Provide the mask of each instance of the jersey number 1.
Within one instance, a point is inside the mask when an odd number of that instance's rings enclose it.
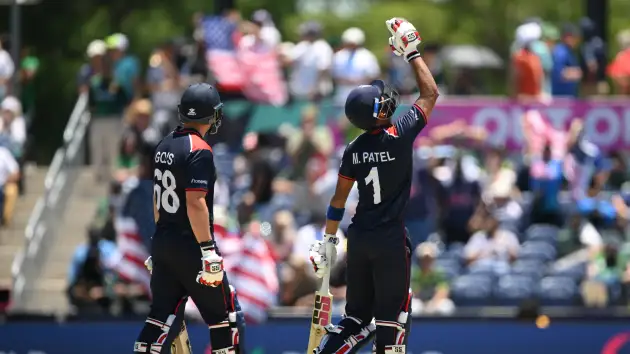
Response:
[[[372,183],[374,188],[373,199],[374,204],[380,204],[381,202],[381,190],[379,176],[378,172],[377,167],[373,167],[370,171],[368,175],[365,179],[366,186],[367,185],[371,183]]]
[[[162,209],[171,214],[176,213],[179,208],[180,202],[175,190],[176,186],[176,179],[172,172],[169,170],[162,171],[155,168],[154,173],[155,180],[154,185],[154,197],[157,209]]]

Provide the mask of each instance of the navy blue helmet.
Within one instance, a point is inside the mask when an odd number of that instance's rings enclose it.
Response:
[[[352,124],[363,130],[370,130],[376,128],[378,124],[378,120],[388,120],[395,112],[400,100],[398,92],[385,83],[381,80],[375,80],[369,85],[362,85],[353,89],[348,96],[345,105],[345,114]]]
[[[210,134],[215,134],[220,126],[223,115],[222,109],[223,104],[217,91],[212,85],[205,83],[198,83],[190,86],[186,89],[181,98],[178,107],[178,114],[181,123],[192,123],[211,124],[209,131]]]

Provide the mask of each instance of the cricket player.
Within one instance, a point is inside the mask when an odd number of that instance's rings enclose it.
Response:
[[[167,338],[177,314],[190,295],[209,328],[212,353],[220,354],[239,353],[238,333],[234,300],[223,267],[223,260],[214,242],[212,215],[213,191],[216,175],[211,147],[202,139],[206,133],[215,134],[221,124],[223,104],[216,89],[208,83],[193,84],[183,93],[178,109],[179,117],[182,124],[160,142],[154,150],[154,210],[157,221],[156,230],[152,240],[151,259],[152,272],[151,289],[153,296],[150,313],[134,347],[134,353],[162,353],[162,347],[170,348]]]
[[[380,80],[353,89],[345,102],[345,113],[351,123],[365,131],[348,145],[343,155],[335,192],[328,209],[324,240],[313,243],[310,255],[316,274],[321,277],[336,259],[326,259],[325,242],[337,243],[335,234],[343,216],[346,200],[355,182],[358,183],[359,202],[347,235],[347,286],[345,316],[337,326],[329,325],[319,347],[313,351],[317,354],[355,353],[375,335],[374,354],[405,353],[410,320],[410,241],[403,223],[403,212],[409,199],[412,175],[412,149],[415,138],[425,126],[438,97],[437,85],[417,49],[421,41],[419,34],[412,24],[402,18],[394,18],[385,22],[392,35],[389,40],[392,51],[406,60],[412,68],[421,95],[409,110],[393,124],[391,119],[399,103],[399,94]]]

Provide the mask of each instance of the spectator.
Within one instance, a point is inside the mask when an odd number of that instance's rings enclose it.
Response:
[[[15,66],[13,60],[10,55],[3,47],[0,41],[0,99],[2,99],[10,93],[11,81],[15,70]]]
[[[332,75],[336,86],[336,90],[334,98],[334,104],[339,107],[343,106],[350,91],[358,85],[368,84],[380,75],[380,69],[376,58],[373,53],[363,47],[365,40],[365,34],[361,29],[353,27],[344,31],[341,38],[344,48],[338,51],[334,54],[332,68]]]
[[[517,236],[511,231],[499,228],[499,222],[485,206],[481,206],[475,216],[474,221],[481,225],[481,229],[473,234],[464,249],[464,258],[469,267],[487,269],[497,273],[506,273],[509,269],[511,264],[517,257],[520,246]]]
[[[622,271],[618,265],[618,251],[616,247],[608,246],[594,255],[587,268],[587,276],[582,285],[582,294],[585,304],[590,307],[604,307],[607,305],[614,305],[612,300],[620,295],[621,287],[621,283]],[[613,299],[609,298],[612,294]]]
[[[589,190],[600,190],[604,187],[610,168],[610,163],[604,156],[601,150],[587,138],[581,120],[574,120],[571,124],[568,141],[569,153],[565,161],[565,174],[569,183],[571,194],[574,200],[584,199]]]
[[[194,44],[192,45],[192,49],[185,65],[189,75],[190,84],[204,82],[208,81],[209,71],[206,56],[206,47],[202,31],[203,30],[199,29],[194,32]]]
[[[144,134],[150,126],[152,106],[150,101],[146,99],[134,101],[127,112],[126,119],[126,126],[122,134],[122,138],[120,144],[120,153],[118,156],[116,167],[118,168],[117,174],[118,180],[123,180],[130,174],[134,173],[135,169],[138,165],[140,148],[147,143],[144,138]]]
[[[607,93],[606,72],[607,59],[606,58],[606,47],[602,38],[597,35],[597,31],[595,23],[590,18],[582,18],[579,23],[581,29],[583,41],[581,49],[581,69],[583,73],[582,82],[583,80],[583,88],[585,95],[602,95]]]
[[[504,169],[499,177],[489,186],[487,196],[489,200],[491,213],[494,218],[499,222],[499,227],[502,229],[518,232],[523,211],[521,206],[513,198],[516,175],[512,170]]]
[[[562,161],[556,159],[552,159],[550,147],[547,145],[544,151],[542,161],[539,168],[533,169],[530,178],[530,188],[534,195],[534,199],[531,211],[530,222],[533,224],[549,224],[562,226],[563,222],[562,214],[559,201],[559,194],[562,187],[563,178]]]
[[[305,179],[306,175],[306,166],[308,161],[315,156],[329,156],[332,152],[334,142],[330,129],[326,126],[318,126],[319,110],[314,106],[306,106],[302,111],[301,129],[297,130],[292,130],[288,135],[286,150],[291,159],[292,165],[291,173],[289,175],[289,179],[296,181]]]
[[[437,84],[440,92],[440,94],[447,94],[446,82],[446,78],[443,61],[440,55],[441,47],[437,44],[433,44],[429,43],[423,46],[424,50],[423,57]],[[411,91],[415,92],[417,88],[414,82],[412,89],[410,85]],[[406,64],[402,61],[398,60],[399,63]],[[409,64],[404,67],[409,69]],[[408,92],[409,95],[412,92]]]
[[[433,175],[432,170],[435,160],[430,156],[432,147],[424,146],[415,151],[410,198],[406,209],[405,224],[410,234],[411,243],[413,248],[428,239],[429,235],[435,231],[435,217],[436,212],[433,207],[435,203],[435,192],[438,182]]]
[[[18,181],[20,172],[18,164],[11,152],[5,147],[0,146],[0,210],[2,210],[2,223],[6,224],[10,221],[17,196],[17,188],[16,184]]]
[[[252,14],[251,21],[260,27],[260,32],[259,36],[264,43],[270,47],[275,49],[279,45],[281,41],[281,35],[276,27],[272,17],[270,13],[267,10],[261,9],[256,11]]]
[[[280,210],[274,214],[272,225],[271,244],[278,260],[282,262],[288,261],[292,254],[295,240],[297,236],[297,232],[295,224],[295,220],[293,214],[287,210]]]
[[[289,56],[285,59],[290,66],[290,74],[289,87],[291,95],[296,99],[303,100],[317,100],[330,94],[332,90],[332,85],[330,74],[333,52],[329,44],[322,37],[322,28],[320,24],[316,22],[308,22],[300,25],[300,35],[302,39],[296,46],[291,49]]]
[[[516,33],[516,42],[519,48],[512,56],[513,84],[513,91],[517,98],[527,100],[535,100],[540,98],[543,91],[544,73],[541,58],[534,51],[535,46],[539,47],[542,30],[539,24],[535,23],[527,23],[517,28]]]
[[[135,98],[139,97],[141,93],[139,82],[140,74],[140,65],[138,59],[127,52],[129,45],[129,41],[126,35],[121,33],[117,33],[107,37],[106,42],[109,53],[109,58],[113,64],[112,81],[110,85],[110,90],[116,92],[121,92],[123,95],[127,104]]]
[[[436,197],[438,204],[439,215],[438,220],[438,227],[441,231],[445,239],[445,243],[450,244],[456,242],[460,242],[464,243],[468,241],[470,234],[467,226],[470,219],[474,213],[476,207],[479,203],[481,196],[481,190],[479,182],[466,174],[463,167],[462,158],[458,157],[454,161],[442,160],[434,170],[434,176],[439,182],[436,191]],[[451,168],[450,164],[456,165]]]
[[[617,39],[620,49],[612,63],[608,67],[607,72],[615,84],[616,93],[620,95],[630,95],[630,29],[619,32]]]
[[[138,167],[136,173],[127,179],[124,186],[129,192],[121,206],[121,214],[131,218],[136,222],[139,236],[140,235],[146,249],[150,249],[150,245],[155,229],[154,211],[150,204],[145,201],[152,199],[154,191],[153,184],[153,150],[152,146],[143,145],[138,150]]]
[[[153,123],[154,127],[163,135],[171,131],[178,123],[176,108],[179,102],[180,90],[182,84],[180,81],[180,72],[177,66],[176,59],[176,50],[174,41],[171,40],[165,43],[153,53],[149,61],[149,68],[147,72],[147,86],[149,90],[152,104],[155,111]]]
[[[543,87],[542,91],[544,98],[550,98],[552,95],[552,90],[551,79],[553,68],[553,59],[552,52],[560,36],[558,29],[553,25],[549,23],[542,23],[542,41],[545,46],[540,46],[541,50],[537,44],[534,51],[539,55],[544,72]]]
[[[485,189],[491,187],[495,182],[500,181],[510,184],[509,188],[512,189],[516,181],[516,176],[510,165],[505,158],[506,150],[498,147],[491,147],[484,151],[484,174],[482,177],[483,188]]]
[[[409,95],[416,91],[417,89],[415,81],[411,67],[404,60],[400,60],[400,58],[392,52],[390,47],[386,46],[387,63],[387,67],[386,67],[388,79],[387,81],[403,96]],[[424,49],[424,59],[427,59],[427,47],[425,44]]]
[[[573,24],[565,24],[562,29],[561,42],[554,47],[553,54],[552,89],[553,96],[563,96],[578,97],[578,84],[582,77],[582,72],[579,66],[579,63],[573,52],[577,47],[580,41],[578,29]]]
[[[623,153],[619,151],[612,151],[609,156],[609,160],[611,161],[611,170],[608,179],[608,186],[613,190],[621,190],[624,183],[630,179],[626,158]]]
[[[116,246],[113,242],[104,240],[100,238],[100,232],[95,229],[90,229],[88,233],[86,243],[79,245],[75,250],[68,273],[68,294],[71,304],[76,307],[81,312],[97,310],[107,313],[111,304],[112,298],[111,294],[113,284],[111,280],[111,274],[112,268],[118,256]]]
[[[120,92],[111,89],[113,80],[110,66],[104,57],[107,49],[105,42],[100,40],[94,40],[88,45],[87,54],[89,61],[81,67],[78,76],[78,93],[89,93],[92,117],[89,134],[90,146],[90,163],[96,167],[96,176],[98,181],[103,181],[110,177],[109,174],[117,152],[119,132],[122,130],[120,126],[121,116],[125,106],[125,99]]]
[[[275,51],[278,45],[276,36],[268,33],[269,27],[265,28],[264,20],[259,18],[252,18],[251,22],[245,22],[242,26],[244,35],[239,42],[239,48],[248,50],[257,53],[267,53]],[[258,10],[262,12],[266,10]],[[273,26],[272,30],[276,28]]]
[[[22,50],[22,58],[20,68],[21,96],[21,101],[23,108],[23,113],[26,115],[32,115],[32,112],[35,107],[36,92],[35,81],[40,65],[39,58],[33,55],[27,47]]]
[[[291,256],[289,260],[281,266],[280,273],[281,288],[280,299],[281,306],[290,306],[300,308],[312,308],[314,301],[314,293],[317,289],[317,281],[313,274],[309,261],[297,256]]]
[[[455,309],[454,304],[449,298],[449,285],[445,276],[440,270],[436,269],[434,264],[437,253],[437,247],[434,243],[424,242],[415,249],[415,254],[418,265],[414,265],[411,272],[411,286],[413,293],[412,308],[413,314],[434,314],[447,315],[452,313]]]
[[[0,105],[0,107],[2,114],[2,119],[0,122],[0,134],[5,135],[8,139],[9,144],[8,146],[15,156],[20,157],[27,137],[26,134],[26,122],[22,112],[22,106],[19,100],[12,96],[7,96]]]

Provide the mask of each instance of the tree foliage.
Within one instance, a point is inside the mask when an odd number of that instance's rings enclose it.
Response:
[[[213,0],[96,0],[64,1],[44,0],[40,5],[23,7],[23,44],[29,46],[41,60],[42,65],[38,81],[38,99],[34,130],[36,137],[38,157],[45,159],[51,156],[54,149],[60,142],[61,132],[76,97],[76,73],[84,58],[86,45],[93,39],[102,38],[114,32],[123,32],[129,36],[133,51],[145,61],[154,46],[171,37],[189,35],[192,30],[192,15],[197,12],[212,12]],[[297,40],[296,26],[306,19],[319,19],[324,25],[327,38],[336,39],[343,30],[351,26],[361,27],[366,33],[367,46],[381,56],[385,55],[387,33],[383,21],[394,16],[402,16],[411,20],[419,29],[425,41],[444,43],[474,43],[489,46],[501,55],[506,55],[516,25],[526,17],[538,16],[555,23],[578,20],[583,14],[583,0],[451,0],[447,1],[413,0],[365,0],[363,6],[358,6],[356,15],[340,18],[330,14],[314,15],[296,14],[296,5],[294,0],[237,0],[239,9],[247,16],[260,7],[270,11],[286,39]],[[627,16],[630,11],[630,2],[626,0],[610,0],[609,40],[611,44],[610,54],[615,53],[614,36],[618,30],[628,27]],[[0,7],[0,18],[6,19],[4,28],[0,27],[0,31],[9,32],[9,7]],[[335,0],[323,0],[331,3]]]

